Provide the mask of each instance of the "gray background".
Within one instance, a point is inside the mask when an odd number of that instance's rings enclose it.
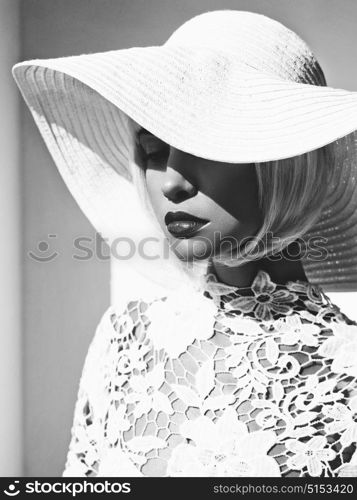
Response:
[[[24,453],[24,476],[59,476],[62,472],[70,437],[70,431],[78,383],[87,347],[100,317],[109,303],[109,262],[96,259],[88,261],[76,261],[71,257],[73,240],[77,235],[94,236],[94,231],[67,191],[42,141],[28,110],[21,102],[22,208],[24,283],[23,335]],[[205,11],[226,8],[248,10],[266,14],[282,22],[302,36],[314,50],[331,86],[357,90],[356,26],[357,14],[357,0],[246,0],[218,1],[196,0],[24,0],[20,2],[21,22],[21,60],[33,58],[45,58],[123,48],[132,46],[161,44],[182,23],[194,15]],[[39,263],[28,257],[27,252],[36,248],[39,241],[47,241],[60,255],[48,264]],[[48,234],[57,234],[56,238],[49,239]]]

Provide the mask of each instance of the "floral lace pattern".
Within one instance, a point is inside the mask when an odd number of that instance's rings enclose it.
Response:
[[[204,293],[179,291],[148,303],[138,300],[129,303],[123,312],[110,306],[101,319],[87,355],[80,382],[64,476],[316,476],[357,476],[357,324],[348,319],[319,288],[301,280],[281,285],[274,283],[266,272],[259,271],[251,287],[244,294],[241,289],[218,282],[212,273],[204,277]]]

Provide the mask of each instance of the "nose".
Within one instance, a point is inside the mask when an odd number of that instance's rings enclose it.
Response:
[[[178,168],[179,166],[179,162],[185,162],[185,153],[177,151],[170,154],[162,185],[162,191],[165,197],[174,203],[178,203],[195,196],[198,190],[195,185],[191,182],[182,174]]]

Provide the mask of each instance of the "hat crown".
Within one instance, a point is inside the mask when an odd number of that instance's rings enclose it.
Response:
[[[239,58],[242,62],[283,79],[303,83],[318,85],[326,85],[324,74],[314,55],[306,43],[295,33],[279,22],[261,14],[243,11],[231,10],[219,10],[204,13],[191,18],[174,31],[165,44],[173,46],[199,46],[233,54]]]

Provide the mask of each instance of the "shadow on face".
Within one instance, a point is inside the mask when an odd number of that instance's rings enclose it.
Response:
[[[137,127],[135,133],[135,160],[144,170],[148,196],[157,219],[177,256],[182,260],[189,261],[211,257],[242,245],[256,234],[262,223],[262,214],[259,206],[257,177],[254,164],[232,164],[200,158],[170,146],[143,128]],[[169,212],[176,213],[177,222],[173,225],[180,226],[180,215],[176,212],[184,212],[185,221],[181,221],[181,231],[178,235],[167,222],[167,216]],[[193,221],[197,218],[207,222],[202,227],[196,225],[193,232],[189,225],[190,216]]]

